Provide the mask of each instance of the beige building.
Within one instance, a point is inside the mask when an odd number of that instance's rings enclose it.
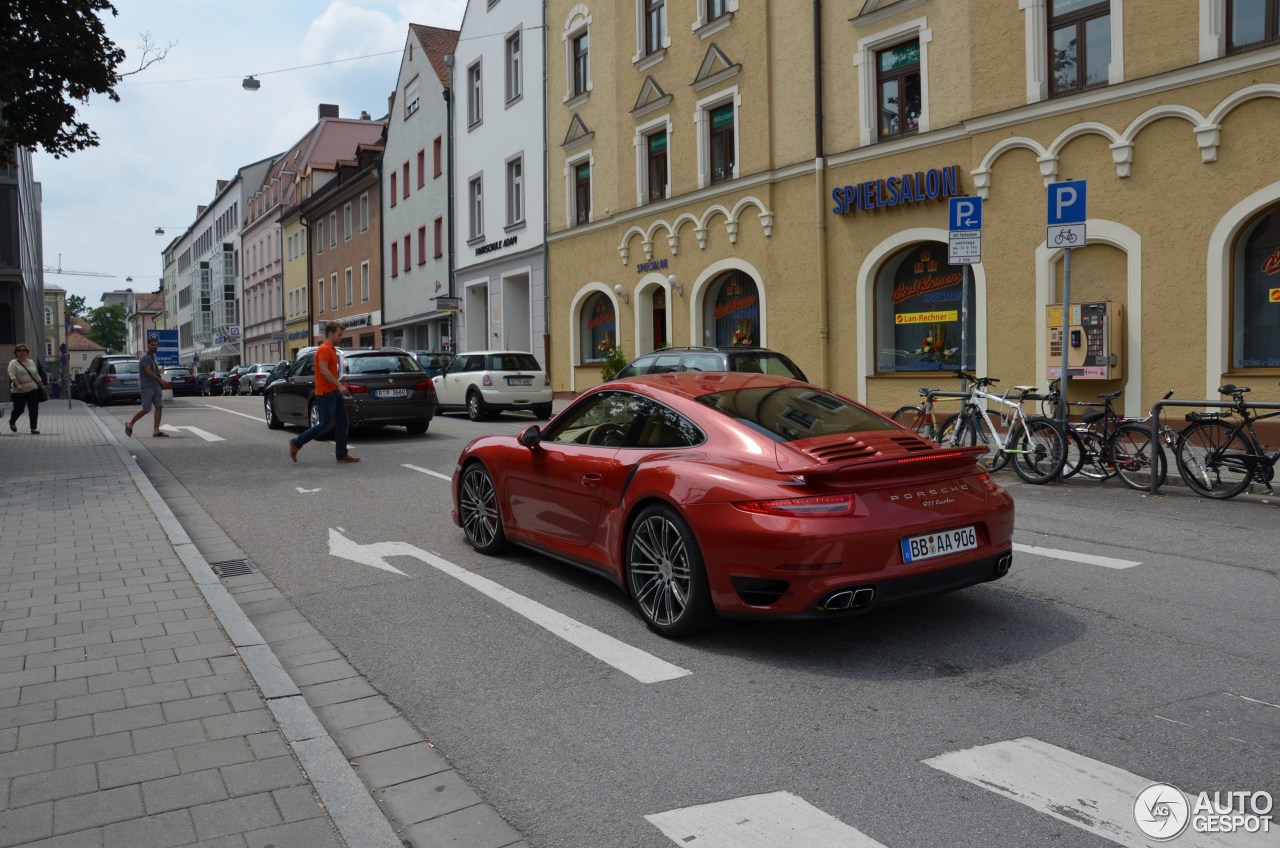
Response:
[[[1060,361],[1055,335],[1066,246],[1070,248],[1073,327],[1069,340],[1073,400],[1122,389],[1125,412],[1139,415],[1164,393],[1213,398],[1224,381],[1252,385],[1257,400],[1280,400],[1280,181],[1272,164],[1280,101],[1280,59],[1276,15],[1239,0],[879,0],[816,4],[706,0],[684,5],[648,0],[609,4],[554,0],[547,4],[550,368],[557,391],[577,392],[598,382],[601,351],[618,342],[629,359],[665,344],[758,345],[785,351],[816,381],[885,410],[913,400],[917,386],[946,384],[942,371],[960,366],[962,337],[971,368],[1011,384],[1043,385]],[[962,265],[948,263],[948,197],[983,198],[981,256],[965,285]],[[1070,180],[1085,182],[1084,233],[1079,243],[1048,240],[1048,185]],[[969,294],[968,326],[961,327],[963,291]]]

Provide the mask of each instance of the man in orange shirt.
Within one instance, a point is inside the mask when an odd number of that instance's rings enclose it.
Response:
[[[334,439],[337,463],[355,463],[360,459],[348,453],[347,443],[349,422],[344,399],[350,392],[339,380],[339,363],[335,345],[342,335],[343,327],[334,321],[325,325],[324,341],[314,355],[315,371],[315,403],[320,421],[290,441],[289,446],[291,459],[297,463],[297,455],[302,446],[331,429],[336,430]]]

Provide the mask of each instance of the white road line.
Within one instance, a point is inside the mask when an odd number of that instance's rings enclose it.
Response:
[[[261,422],[264,420],[262,416],[252,415],[211,405],[205,405],[205,408],[216,410],[248,418],[255,421]]]
[[[802,798],[787,792],[775,792],[674,810],[644,817],[680,846],[696,845],[700,848],[814,848],[818,846],[840,846],[844,848],[886,848],[883,845],[810,804]]]
[[[928,765],[1120,845],[1144,848],[1154,843],[1138,829],[1133,812],[1138,794],[1155,781],[1033,738],[1026,737],[949,753],[922,762]],[[1257,834],[1199,834],[1189,828],[1175,841],[1179,848],[1257,845]],[[1195,800],[1188,796],[1188,809]]]
[[[1014,543],[1013,547],[1015,551],[1046,557],[1116,569],[1126,569],[1141,565],[1141,561],[1133,561],[1055,549],[1032,546],[1018,543]]]
[[[521,595],[497,583],[410,544],[399,542],[385,542],[362,545],[344,537],[342,528],[331,528],[329,534],[329,554],[395,573],[405,574],[385,561],[388,557],[403,556],[416,558],[455,578],[521,615],[578,648],[643,683],[660,682],[690,675],[690,671],[674,665]]]
[[[311,489],[307,489],[300,487],[296,487],[297,491],[304,494],[311,493],[316,493],[322,490],[319,488]]]
[[[448,482],[452,482],[452,477],[434,471],[410,464],[403,464],[402,467],[417,471],[444,480]]]

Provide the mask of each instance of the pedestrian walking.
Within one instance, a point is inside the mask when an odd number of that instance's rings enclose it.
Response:
[[[343,329],[338,322],[330,322],[325,325],[324,341],[314,354],[315,372],[315,403],[319,418],[318,423],[289,441],[290,458],[296,463],[299,450],[307,443],[331,429],[335,431],[334,441],[337,463],[354,463],[360,461],[359,457],[349,454],[347,445],[349,422],[345,401],[350,392],[339,380],[339,362],[335,344],[342,337]]]
[[[14,349],[15,358],[10,361],[7,369],[13,406],[9,421],[9,427],[12,432],[17,432],[17,421],[25,410],[28,414],[31,434],[39,434],[38,423],[40,401],[47,398],[47,387],[42,375],[42,369],[29,359],[29,347],[21,342]]]
[[[150,337],[147,343],[147,350],[139,356],[139,380],[141,399],[141,408],[125,426],[126,435],[132,437],[134,425],[149,412],[154,411],[154,422],[153,437],[169,437],[160,430],[163,410],[163,390],[171,388],[172,384],[162,378],[156,358],[158,347],[158,338]]]

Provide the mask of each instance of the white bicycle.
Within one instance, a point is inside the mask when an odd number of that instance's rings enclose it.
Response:
[[[1056,479],[1061,475],[1066,459],[1065,443],[1057,422],[1041,416],[1027,418],[1021,407],[1026,395],[1035,391],[1034,387],[1020,386],[1003,396],[984,390],[999,381],[995,378],[986,377],[976,378],[961,374],[969,383],[968,395],[960,412],[944,421],[939,432],[939,443],[945,446],[984,445],[988,452],[978,463],[991,473],[1000,470],[1012,462],[1013,470],[1024,482],[1042,484]],[[1000,411],[994,418],[987,404],[998,404]]]

